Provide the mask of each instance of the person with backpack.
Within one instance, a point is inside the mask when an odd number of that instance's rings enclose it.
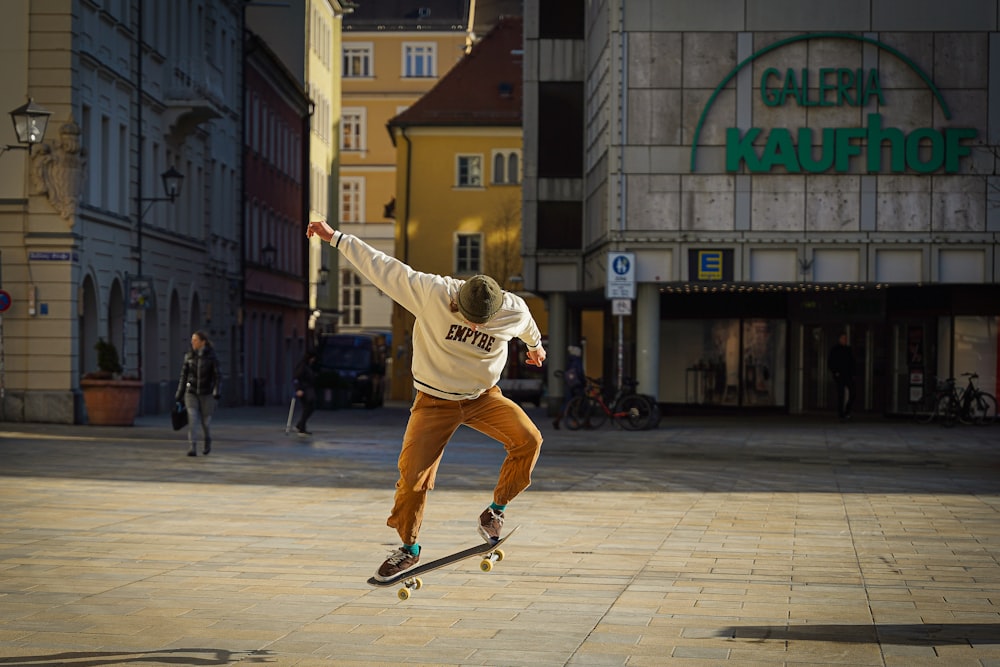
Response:
[[[565,417],[568,406],[575,397],[582,395],[585,384],[585,377],[582,359],[582,349],[578,346],[570,346],[566,349],[568,354],[567,367],[563,372],[564,399],[559,413],[553,422],[554,429],[559,430],[561,420]]]

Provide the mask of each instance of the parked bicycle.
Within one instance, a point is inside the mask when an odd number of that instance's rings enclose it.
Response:
[[[655,427],[659,423],[660,415],[657,403],[650,397],[636,393],[637,382],[628,378],[624,379],[623,386],[616,391],[610,401],[606,400],[602,379],[587,377],[584,395],[573,398],[567,407],[565,418],[566,426],[571,430],[600,428],[610,418],[618,425],[627,430],[643,430]]]
[[[963,373],[962,376],[968,378],[967,385],[963,388],[959,388],[954,378],[948,378],[939,383],[935,390],[914,404],[914,419],[919,423],[928,423],[939,419],[944,426],[952,426],[956,423],[983,425],[993,424],[997,418],[997,402],[995,397],[976,386],[974,381],[979,377],[977,373]]]

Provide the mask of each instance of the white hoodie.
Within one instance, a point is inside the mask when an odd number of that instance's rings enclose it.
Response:
[[[457,311],[452,309],[464,280],[416,271],[404,263],[370,246],[356,237],[336,231],[330,242],[370,282],[416,317],[412,337],[412,370],[415,389],[438,398],[453,400],[474,399],[497,383],[507,361],[507,342],[518,337],[531,349],[541,345],[540,332],[523,299],[504,290],[502,307],[493,318],[473,331]]]

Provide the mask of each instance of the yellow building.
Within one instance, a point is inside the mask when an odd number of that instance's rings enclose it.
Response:
[[[396,221],[395,256],[420,271],[463,277],[484,273],[493,276],[506,290],[519,291],[521,283],[521,36],[521,18],[504,18],[426,95],[388,123],[396,151]],[[393,333],[396,350],[393,380],[393,399],[408,399],[412,390],[408,341],[414,317],[397,306],[393,318]],[[528,298],[543,333],[546,328],[539,299]]]
[[[341,54],[342,102],[339,130],[340,163],[339,198],[336,211],[342,231],[353,234],[390,255],[394,252],[396,201],[396,150],[386,128],[388,121],[411,105],[429,90],[461,59],[466,45],[470,3],[466,1],[436,2],[414,12],[411,3],[385,2],[360,3],[343,19],[343,42]],[[389,330],[391,326],[392,301],[353,271],[349,264],[341,262],[339,266],[340,292],[338,329],[342,331]]]

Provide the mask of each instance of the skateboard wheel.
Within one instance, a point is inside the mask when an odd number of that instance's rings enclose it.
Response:
[[[493,568],[493,561],[489,559],[483,559],[480,564],[481,571],[486,572],[490,572]]]
[[[399,600],[404,601],[408,600],[411,594],[408,588],[404,587],[397,592],[397,596]]]
[[[495,560],[498,561],[502,561],[504,558],[504,553],[502,549],[498,549],[494,552],[495,556]]]
[[[422,580],[418,577],[413,580],[413,586],[414,590],[419,590],[421,589],[423,584]]]

